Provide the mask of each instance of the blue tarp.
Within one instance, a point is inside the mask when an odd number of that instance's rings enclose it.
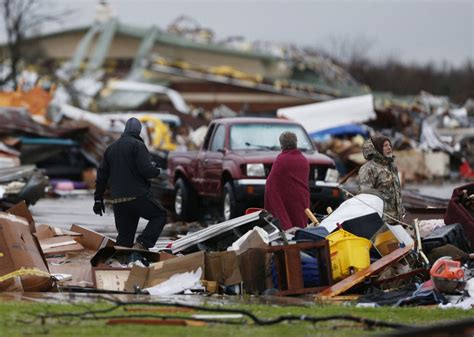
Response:
[[[20,137],[22,144],[29,145],[52,145],[71,146],[75,146],[79,145],[79,143],[75,141],[70,139],[54,138],[45,138],[25,137]]]

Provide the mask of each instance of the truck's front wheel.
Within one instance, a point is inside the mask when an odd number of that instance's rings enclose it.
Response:
[[[194,220],[195,216],[194,207],[196,203],[196,200],[194,192],[188,184],[187,182],[180,178],[175,182],[175,199],[174,206],[175,212],[177,216],[180,220],[189,221]]]
[[[233,218],[237,217],[241,215],[241,208],[236,199],[234,190],[233,186],[231,182],[227,182],[224,186],[223,193],[223,201],[222,212],[223,220],[226,221]]]

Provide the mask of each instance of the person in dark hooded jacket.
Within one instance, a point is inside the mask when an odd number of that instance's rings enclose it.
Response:
[[[359,192],[374,194],[380,197],[384,202],[384,215],[383,220],[389,224],[396,225],[401,220],[405,212],[402,204],[401,195],[401,186],[398,175],[398,170],[394,162],[394,158],[392,154],[392,145],[389,138],[381,136],[369,138],[363,145],[363,153],[364,157],[367,161],[360,169],[358,174]]]
[[[95,202],[93,209],[94,213],[101,216],[105,209],[103,199],[106,188],[110,185],[110,193],[112,200],[115,222],[118,233],[116,245],[120,246],[147,249],[153,247],[161,233],[166,221],[166,212],[160,204],[151,197],[150,179],[156,177],[160,174],[160,170],[152,160],[149,152],[140,135],[142,125],[139,120],[133,117],[127,120],[124,132],[119,139],[107,147],[97,172],[96,187],[94,198]],[[140,217],[150,220],[143,231],[137,238],[134,246],[134,240]]]

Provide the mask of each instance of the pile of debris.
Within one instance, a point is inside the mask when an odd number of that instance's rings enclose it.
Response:
[[[177,148],[173,131],[181,126],[181,120],[176,115],[155,113],[122,113],[96,114],[62,103],[61,96],[61,89],[47,91],[38,86],[26,91],[20,86],[15,92],[0,92],[0,209],[4,210],[24,199],[28,205],[33,205],[50,191],[61,194],[93,188],[95,181],[95,171],[107,146],[119,137],[123,130],[127,119],[133,116],[140,119],[145,126],[142,132],[142,137],[149,148],[154,159],[162,168],[166,168],[166,157],[168,152]],[[168,177],[164,174],[152,182],[158,195],[166,183]]]
[[[314,141],[318,144],[320,151],[329,155],[335,160],[342,175],[355,171],[365,162],[362,152],[363,139],[372,134],[379,133],[389,137],[392,141],[396,163],[405,182],[418,182],[428,180],[444,179],[448,177],[463,178],[474,178],[474,120],[470,99],[462,106],[456,105],[446,97],[432,95],[422,91],[418,96],[395,97],[391,95],[376,94],[332,100],[332,101],[279,109],[276,116],[299,121],[303,124]]]
[[[0,245],[2,262],[0,269],[0,290],[5,291],[67,291],[148,294],[164,296],[182,293],[189,294],[268,294],[284,296],[288,295],[315,294],[315,300],[329,300],[350,299],[365,305],[418,305],[438,303],[445,306],[459,306],[470,309],[474,303],[474,256],[471,252],[474,245],[474,183],[455,188],[449,204],[441,218],[432,218],[388,226],[382,222],[383,201],[375,195],[359,194],[347,200],[329,214],[318,219],[309,209],[305,211],[311,222],[307,228],[293,228],[282,232],[278,220],[263,209],[249,209],[246,215],[192,232],[168,243],[164,249],[151,251],[114,246],[113,240],[84,226],[74,225],[67,231],[45,225],[36,225],[25,203],[17,204],[5,213],[0,213]]]

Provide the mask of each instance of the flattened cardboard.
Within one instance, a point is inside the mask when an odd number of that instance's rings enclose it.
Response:
[[[193,272],[200,267],[205,271],[205,252],[197,252],[191,254],[166,260],[151,264],[149,268],[145,268],[137,266],[133,266],[128,279],[125,284],[126,291],[134,291],[134,286],[138,286],[142,289],[156,285],[165,281],[175,274],[187,272]]]
[[[84,250],[84,247],[75,241],[72,237],[68,236],[55,236],[57,237],[52,237],[40,240],[39,241],[40,246],[44,255],[49,256],[57,254],[64,254],[68,252],[75,252]]]
[[[70,227],[70,231],[82,234],[83,235],[79,237],[75,237],[75,240],[85,248],[90,250],[97,251],[105,247],[111,247],[115,244],[113,240],[99,233],[80,225],[74,224]]]
[[[240,272],[239,263],[236,255],[234,251],[226,251],[224,252],[211,252],[206,254],[205,263],[205,279],[211,281],[216,281],[220,284],[229,285],[239,284],[243,280]]]
[[[30,230],[31,233],[35,233],[36,229],[35,224],[35,222],[30,212],[29,211],[25,201],[24,200],[16,204],[7,210],[6,212],[23,218],[27,220]]]
[[[36,231],[34,234],[38,239],[39,240],[45,239],[53,237],[64,236],[81,236],[82,234],[54,227],[44,224],[43,224],[36,227]]]
[[[49,273],[48,269],[39,249],[36,244],[33,236],[30,231],[28,221],[24,219],[8,213],[0,212],[0,276],[17,271],[21,268],[35,268],[43,272]],[[22,285],[24,291],[48,291],[52,286],[52,280],[50,277],[29,275],[20,276]],[[0,290],[8,290],[15,282],[13,278],[0,283]]]
[[[51,257],[47,259],[49,269],[51,273],[68,274],[72,275],[72,279],[60,283],[68,286],[87,287],[92,287],[93,283],[91,270],[90,259],[94,254],[96,252],[88,251],[82,251],[77,253],[67,253],[65,257]]]

